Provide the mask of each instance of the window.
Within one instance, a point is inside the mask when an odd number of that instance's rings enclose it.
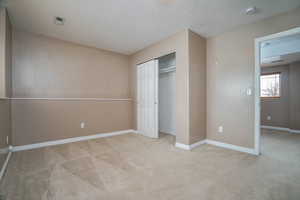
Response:
[[[260,79],[261,81],[261,97],[266,98],[275,98],[280,97],[280,73],[275,73],[271,74],[267,74],[261,75]]]

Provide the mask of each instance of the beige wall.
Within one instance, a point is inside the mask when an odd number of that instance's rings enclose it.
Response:
[[[131,77],[132,83],[132,95],[134,99],[134,127],[136,128],[137,125],[136,114],[136,65],[168,54],[176,51],[176,141],[185,144],[189,144],[189,135],[187,134],[189,131],[189,100],[188,93],[189,83],[188,76],[189,70],[188,65],[189,61],[188,48],[188,30],[184,30],[166,39],[148,47],[138,52],[131,57],[131,61],[132,73]]]
[[[0,169],[1,169],[6,157],[8,145],[12,144],[11,143],[11,122],[10,103],[10,99],[1,99],[1,98],[10,96],[11,88],[10,89],[11,84],[10,80],[11,74],[10,75],[11,67],[11,26],[5,9],[0,7],[0,83],[0,124]],[[7,136],[9,140],[7,145]]]
[[[254,148],[254,96],[246,96],[246,88],[254,88],[254,39],[256,38],[283,31],[300,25],[300,9],[284,14],[260,21],[256,23],[241,26],[233,30],[215,37],[208,39],[207,46],[207,123],[207,137],[214,140],[250,148]],[[217,132],[219,126],[223,125],[225,131],[221,134]]]
[[[190,145],[206,138],[206,39],[191,31],[189,31],[189,67],[190,65],[189,72],[189,88],[190,114],[189,112],[190,118]]]
[[[132,119],[132,102],[126,101],[103,102],[93,101],[57,101],[35,100],[12,100],[13,132],[13,145],[22,145],[48,141],[90,135],[115,131],[131,129]],[[81,122],[85,122],[85,128],[81,130],[80,125]]]
[[[280,83],[281,91],[280,98],[261,98],[261,125],[273,126],[284,127],[289,128],[289,100],[290,102],[289,94],[290,96],[289,89],[289,65],[285,65],[283,66],[269,67],[265,67],[261,68],[261,74],[266,74],[270,73],[279,72],[281,73],[280,78],[281,76],[281,85]],[[271,116],[271,120],[267,120],[267,116]]]
[[[13,31],[13,51],[14,55],[13,64],[13,97],[76,97],[127,98],[129,97],[129,60],[128,56],[123,55],[107,51],[90,48],[59,40],[23,32]]]
[[[130,71],[129,64],[129,57],[124,55],[102,50],[87,47],[42,36],[32,34],[24,32],[13,31],[13,97],[40,98],[48,97],[53,98],[57,97],[78,98],[130,98],[129,75]],[[72,101],[42,100],[12,100],[12,123],[13,145],[22,145],[66,138],[128,129],[132,128],[132,101]],[[86,122],[86,128],[80,129],[80,122]]]
[[[300,130],[300,62],[297,62],[290,64],[290,128],[296,130]]]

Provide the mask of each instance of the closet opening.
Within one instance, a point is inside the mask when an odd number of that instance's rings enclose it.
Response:
[[[159,77],[158,86],[158,98],[159,104],[158,108],[159,114],[158,113],[159,123],[159,135],[162,136],[166,134],[170,134],[171,135],[176,136],[176,54],[172,53],[158,58]]]

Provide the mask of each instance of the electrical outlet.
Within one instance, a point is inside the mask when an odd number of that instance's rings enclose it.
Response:
[[[218,132],[221,133],[223,133],[223,126],[219,126],[218,128]]]
[[[267,120],[271,121],[269,120],[271,120],[271,116],[267,116]]]
[[[86,123],[82,122],[81,121],[80,126],[82,129],[85,128],[85,124]]]
[[[9,136],[6,136],[6,143],[8,146],[9,142]]]

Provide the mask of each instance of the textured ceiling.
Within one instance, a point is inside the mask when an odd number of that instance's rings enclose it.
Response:
[[[207,37],[216,35],[241,24],[246,24],[293,9],[300,6],[300,0],[7,0],[1,3],[7,7],[13,26],[19,30],[23,30],[85,45],[109,50],[126,54],[130,54],[186,28],[189,28],[201,35]],[[258,8],[258,14],[252,16],[248,16],[243,13],[243,10],[254,5]],[[53,21],[54,16],[59,16],[66,19],[65,26],[54,25]]]

